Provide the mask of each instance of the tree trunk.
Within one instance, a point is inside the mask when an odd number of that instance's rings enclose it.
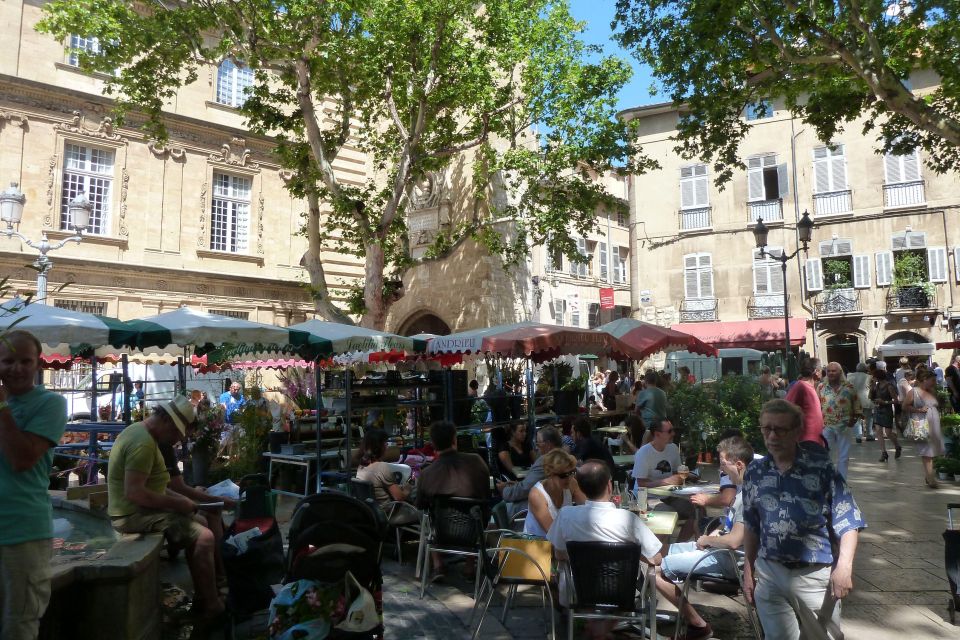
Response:
[[[315,310],[318,315],[325,320],[345,324],[353,325],[354,321],[331,301],[325,277],[325,273],[321,259],[320,216],[319,197],[311,192],[307,194],[308,206],[306,229],[306,233],[308,240],[308,250],[305,257],[305,266],[310,277],[311,293],[314,300]]]
[[[385,326],[387,306],[383,293],[385,258],[383,248],[378,244],[368,242],[364,244],[365,257],[364,298],[365,311],[360,323],[361,326],[378,330],[383,330]]]

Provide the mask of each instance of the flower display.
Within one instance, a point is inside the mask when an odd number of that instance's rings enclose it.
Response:
[[[218,404],[212,404],[207,401],[201,401],[197,408],[197,419],[195,431],[192,440],[193,448],[210,452],[218,450],[226,424],[224,408]]]
[[[317,391],[315,378],[312,371],[304,368],[292,367],[279,374],[281,392],[300,410],[310,410],[316,408]]]

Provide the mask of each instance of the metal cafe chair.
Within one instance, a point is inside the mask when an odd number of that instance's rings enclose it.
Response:
[[[739,589],[739,593],[743,593],[743,576],[740,568],[743,557],[742,552],[731,549],[714,548],[708,551],[694,564],[682,585],[680,599],[678,605],[678,621],[673,638],[678,640],[681,629],[684,629],[682,611],[683,604],[687,601],[690,587],[694,586],[697,590],[706,585],[717,585],[724,588]],[[726,554],[728,555],[736,572],[736,579],[732,580],[703,572],[698,573],[697,568],[708,558]],[[762,636],[754,606],[746,602],[748,616],[750,620],[755,638],[761,640]]]
[[[418,536],[420,535],[420,527],[421,513],[412,505],[402,501],[391,501],[386,504],[384,509],[388,525],[387,536],[392,533],[395,539],[397,560],[402,563],[402,555],[401,532],[413,533]],[[349,494],[356,498],[369,503],[379,509],[374,496],[374,488],[372,483],[355,478],[350,478]]]
[[[568,640],[574,640],[574,619],[611,619],[629,622],[643,629],[649,613],[645,606],[656,581],[652,570],[644,572],[638,608],[637,588],[641,575],[641,547],[634,543],[584,542],[567,542],[568,562],[565,566],[568,592]]]
[[[480,616],[471,634],[471,640],[476,640],[493,597],[499,585],[506,585],[508,589],[504,602],[501,623],[505,625],[507,615],[519,586],[528,585],[540,587],[542,603],[550,622],[550,639],[556,640],[556,634],[552,593],[550,586],[552,571],[552,546],[547,540],[512,537],[505,531],[497,547],[485,550],[479,570],[483,572],[483,578],[470,619],[471,626],[479,608]]]
[[[422,599],[429,581],[432,567],[431,552],[452,555],[476,557],[478,564],[476,572],[474,595],[479,591],[481,574],[480,564],[482,559],[484,544],[483,536],[490,517],[490,508],[487,501],[467,498],[437,495],[433,497],[429,510],[429,516],[426,520],[429,528],[426,536],[422,538],[421,560],[422,564],[420,597]]]

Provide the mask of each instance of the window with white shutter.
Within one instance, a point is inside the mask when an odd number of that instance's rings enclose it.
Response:
[[[926,232],[904,231],[906,232],[895,234],[891,237],[891,246],[893,251],[926,249]]]
[[[249,218],[251,187],[251,178],[219,173],[214,173],[214,183],[210,221],[211,225],[210,250],[243,253],[247,251],[249,234]]]
[[[562,252],[559,248],[551,249],[552,236],[548,236],[546,241],[545,252],[545,271],[548,273],[558,271],[562,271],[562,266],[563,256]]]
[[[960,283],[960,247],[956,247],[954,250],[955,272],[955,276],[958,283]]]
[[[919,153],[917,149],[907,155],[901,155],[885,154],[885,180],[886,184],[894,184],[917,181],[921,179]]]
[[[748,168],[748,201],[754,202],[780,199],[784,195],[787,189],[786,166],[776,164],[777,157],[774,153],[750,158],[747,162]]]
[[[890,286],[892,282],[893,258],[892,252],[878,252],[875,254],[877,286]]]
[[[552,309],[554,320],[556,325],[564,325],[565,300],[556,297],[552,302]]]
[[[627,268],[629,257],[629,251],[627,247],[615,247],[613,252],[614,264],[614,281],[619,284],[627,284]]]
[[[589,303],[588,308],[588,328],[592,329],[600,326],[600,307],[599,303]]]
[[[767,256],[763,257],[758,249],[754,250],[753,274],[754,278],[754,295],[761,295],[782,294],[784,289],[782,266],[778,260],[773,259],[781,255],[783,249],[769,246],[766,250]]]
[[[684,298],[689,299],[709,299],[714,297],[712,261],[712,256],[708,253],[700,253],[696,254],[689,254],[684,256]]]
[[[599,276],[602,282],[608,282],[609,265],[608,250],[608,241],[605,239],[599,242]]]
[[[580,327],[580,300],[578,294],[571,294],[568,299],[567,303],[567,307],[570,313],[570,326],[575,327]]]
[[[814,149],[814,193],[826,193],[847,190],[847,184],[845,158],[843,145],[818,147]]]
[[[701,208],[709,206],[708,193],[708,181],[706,164],[698,164],[681,168],[681,179],[680,183],[681,191],[681,209]]]
[[[576,277],[586,277],[588,274],[588,268],[589,266],[587,262],[588,258],[587,242],[585,238],[576,238],[577,251],[582,258],[583,262],[575,262],[571,260],[569,270],[570,274]]]
[[[821,291],[823,288],[822,263],[820,258],[811,258],[806,260],[805,267],[805,273],[807,292]]]
[[[866,255],[857,255],[853,257],[853,279],[855,288],[870,288],[871,284],[871,262],[870,257],[867,253]]]
[[[947,252],[945,247],[931,247],[927,249],[927,261],[929,280],[931,282],[946,282],[948,278]]]

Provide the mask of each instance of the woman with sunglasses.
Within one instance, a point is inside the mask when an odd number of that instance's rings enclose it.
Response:
[[[524,524],[524,533],[545,538],[561,507],[585,502],[585,498],[576,482],[576,458],[562,450],[554,449],[543,455],[543,466],[545,477],[531,489],[528,500],[529,508]]]

